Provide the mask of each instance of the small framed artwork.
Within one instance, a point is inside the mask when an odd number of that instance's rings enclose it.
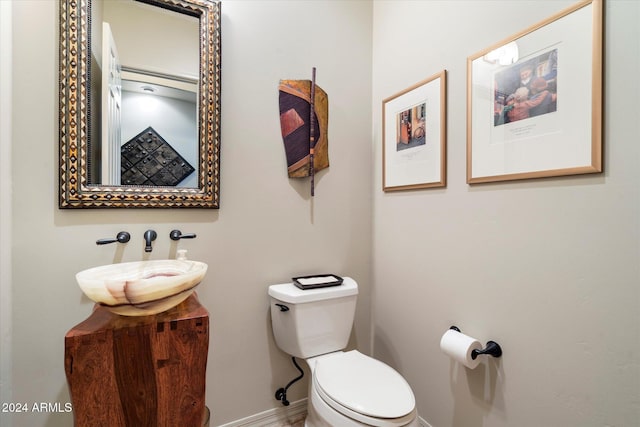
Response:
[[[478,183],[602,172],[602,0],[583,0],[549,18],[471,56],[467,60],[467,183]]]
[[[438,187],[444,187],[446,183],[446,69],[398,93],[383,100],[382,107],[383,171],[383,192]]]

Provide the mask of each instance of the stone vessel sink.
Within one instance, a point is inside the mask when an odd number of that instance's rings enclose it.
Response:
[[[76,274],[76,279],[80,287],[87,297],[116,314],[128,316],[143,316],[156,314],[167,310],[177,305],[190,296],[203,279],[207,270],[207,264],[202,262],[187,260],[150,260],[106,265],[85,270]]]

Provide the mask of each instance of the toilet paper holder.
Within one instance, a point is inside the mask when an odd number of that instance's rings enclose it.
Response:
[[[478,355],[482,355],[484,354],[492,356],[498,358],[502,356],[502,350],[500,346],[497,342],[493,341],[487,341],[485,348],[480,350],[474,349],[471,353],[471,357],[474,361]],[[456,326],[452,326],[448,329],[454,330],[458,332],[462,331]]]

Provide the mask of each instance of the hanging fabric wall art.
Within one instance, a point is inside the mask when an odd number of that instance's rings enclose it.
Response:
[[[312,71],[312,80],[281,80],[279,84],[279,103],[281,130],[285,149],[289,178],[311,177],[311,196],[314,196],[315,178],[315,172],[329,167],[328,148],[328,97],[325,91],[315,84],[315,67]]]

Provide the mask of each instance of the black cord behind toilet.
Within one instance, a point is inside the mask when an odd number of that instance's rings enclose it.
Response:
[[[286,393],[290,386],[304,377],[304,372],[301,368],[297,363],[295,357],[292,357],[292,361],[293,363],[300,373],[300,375],[289,382],[284,388],[280,388],[276,391],[275,396],[276,400],[280,400],[284,406],[289,406],[290,402],[286,399]]]

